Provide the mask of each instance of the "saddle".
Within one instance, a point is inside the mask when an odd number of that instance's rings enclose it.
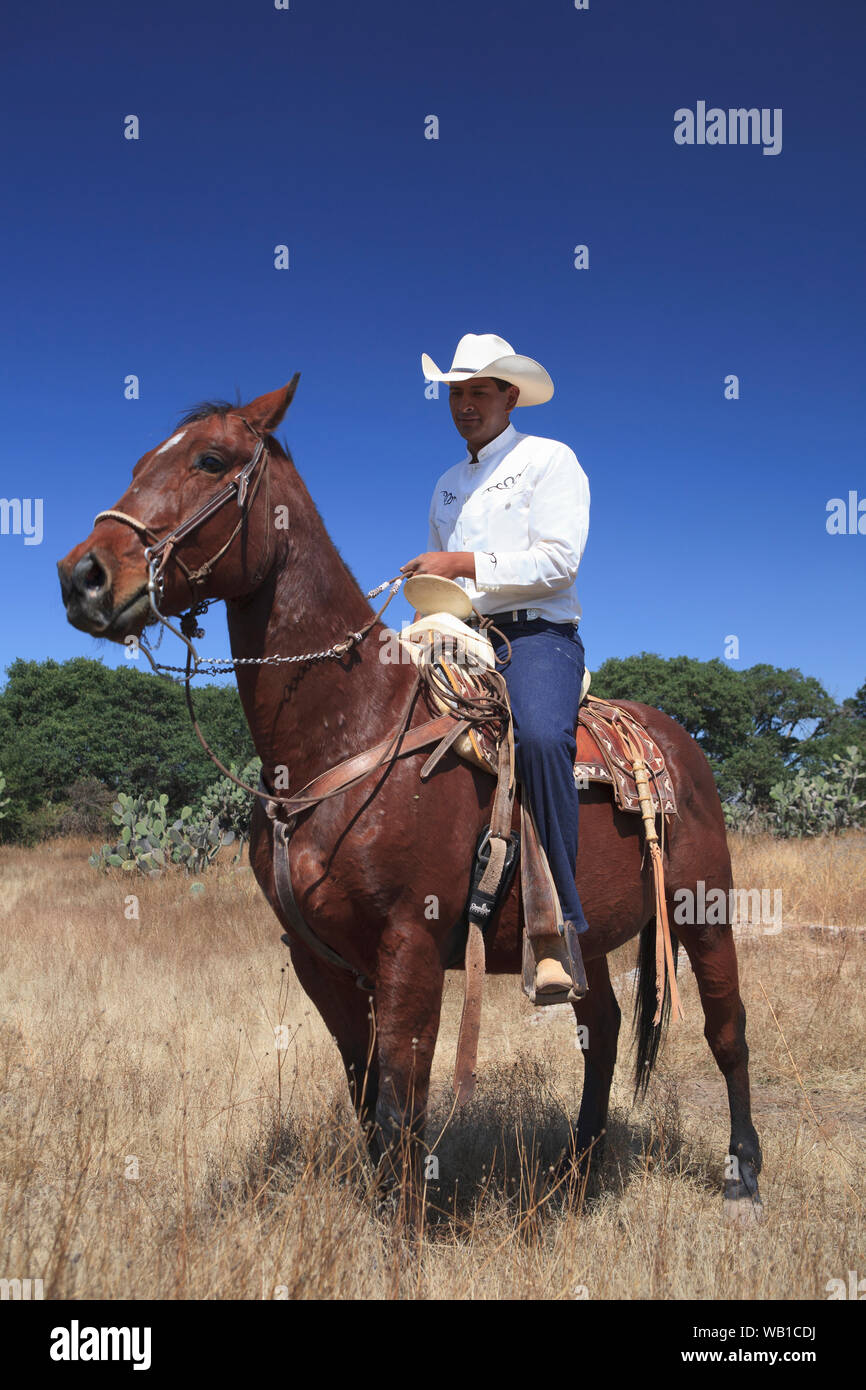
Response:
[[[584,675],[576,730],[575,783],[583,791],[592,783],[610,784],[619,810],[640,814],[641,802],[634,766],[634,750],[637,743],[648,772],[653,811],[664,816],[677,814],[675,790],[661,750],[636,717],[613,702],[589,695],[591,676],[588,670]],[[429,614],[402,630],[400,640],[415,665],[433,667],[440,679],[430,682],[432,702],[443,712],[460,718],[462,702],[471,703],[493,693],[488,673],[495,669],[495,655],[490,638],[449,613]],[[460,733],[450,746],[467,761],[497,776],[499,756],[500,724],[491,720],[480,722]]]

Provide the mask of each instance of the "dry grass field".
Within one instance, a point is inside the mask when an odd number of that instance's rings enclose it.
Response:
[[[739,953],[752,1059],[754,1113],[764,1150],[765,1224],[744,1231],[723,1223],[721,1193],[728,1127],[724,1087],[704,1040],[695,984],[683,957],[680,974],[686,1021],[671,1029],[645,1104],[630,1107],[629,1030],[623,1030],[606,1154],[586,1189],[549,1189],[546,1177],[576,1119],[583,1068],[570,1009],[533,1010],[514,979],[487,980],[478,1091],[470,1108],[452,1116],[449,1093],[463,978],[449,975],[426,1141],[440,1163],[421,1240],[407,1244],[379,1213],[361,1156],[336,1048],[291,973],[276,923],[246,868],[210,870],[197,892],[182,874],[159,881],[101,876],[87,865],[88,842],[65,839],[34,851],[0,848],[0,1102],[0,1277],[42,1278],[46,1298],[611,1299],[824,1299],[827,1280],[865,1272],[863,1203],[866,1115],[864,1050],[866,934],[850,929],[866,923],[866,833],[852,833],[817,843],[735,840],[736,883],[783,889],[785,927],[779,933],[739,929]],[[611,959],[615,988],[629,1019],[636,942]],[[125,892],[139,896],[139,919],[124,915]],[[275,1051],[274,1027],[288,1027],[288,1048]]]

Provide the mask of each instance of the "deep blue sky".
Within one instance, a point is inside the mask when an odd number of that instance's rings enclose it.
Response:
[[[740,667],[764,661],[813,673],[841,700],[866,679],[866,535],[828,536],[826,501],[866,491],[863,442],[864,209],[862,81],[866,16],[861,0],[595,1],[582,13],[568,0],[444,0],[438,5],[295,0],[282,12],[266,0],[152,0],[146,5],[95,4],[22,6],[5,17],[2,108],[4,331],[1,496],[44,498],[43,544],[0,535],[1,668],[15,657],[124,656],[66,625],[54,565],[123,491],[136,458],[170,433],[181,410],[207,396],[250,398],[303,373],[283,434],[339,548],[366,589],[425,547],[428,500],[439,473],[464,455],[445,398],[425,400],[419,357],[425,349],[443,366],[463,332],[496,332],[547,366],[558,388],[550,405],[514,411],[516,428],[567,441],[590,476],[593,516],[579,581],[588,664],[641,650],[721,658],[726,634],[740,637]],[[674,144],[674,111],[697,104],[783,109],[783,151]],[[227,652],[222,617],[210,617],[206,650]],[[123,400],[125,374],[140,376],[141,400]],[[290,245],[291,269],[273,269],[275,244]],[[139,115],[141,139],[123,139],[123,116]],[[573,269],[572,247],[589,245],[590,270]],[[740,400],[723,399],[727,373],[740,376]],[[423,138],[427,115],[440,117],[439,141]]]

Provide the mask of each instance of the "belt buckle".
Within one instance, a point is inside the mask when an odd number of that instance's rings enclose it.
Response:
[[[527,621],[537,620],[540,614],[540,610],[533,608],[528,608],[526,611],[526,617]]]

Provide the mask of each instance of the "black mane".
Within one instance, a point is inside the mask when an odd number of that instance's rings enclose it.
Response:
[[[230,412],[237,410],[242,404],[239,398],[235,404],[223,400],[205,401],[198,404],[190,409],[178,420],[175,429],[183,427],[217,415],[224,417]]]
[[[239,396],[235,403],[220,400],[204,401],[187,410],[174,426],[174,431],[194,423],[217,416],[224,418],[229,413],[240,410],[244,404]],[[289,461],[294,462],[286,440],[278,441],[283,452]]]

